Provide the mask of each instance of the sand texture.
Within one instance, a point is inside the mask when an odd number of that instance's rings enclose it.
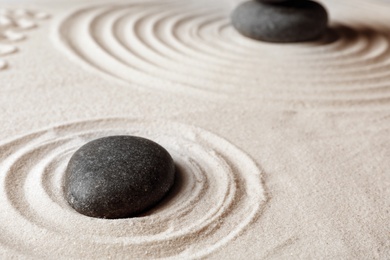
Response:
[[[326,35],[314,42],[294,44],[277,44],[258,42],[241,36],[230,25],[229,14],[240,1],[226,0],[153,0],[99,1],[20,0],[0,2],[0,188],[0,258],[43,259],[390,259],[390,1],[337,0],[321,1],[330,12],[331,24]],[[175,187],[158,206],[136,218],[113,220],[90,218],[75,212],[66,202],[63,191],[65,169],[72,153],[88,141],[105,136],[129,134],[149,138],[166,148],[174,159],[177,169]]]

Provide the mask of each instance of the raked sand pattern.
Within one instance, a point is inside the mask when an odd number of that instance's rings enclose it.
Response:
[[[389,116],[386,111],[390,106],[390,5],[388,0],[333,0],[321,1],[331,9],[332,26],[322,39],[311,43],[280,45],[258,42],[242,37],[230,27],[229,16],[234,0],[160,0],[124,0],[117,3],[98,4],[90,0],[88,4],[55,17],[53,40],[64,56],[55,57],[36,70],[47,78],[38,84],[20,70],[20,77],[7,78],[12,83],[23,83],[25,87],[12,92],[0,88],[3,97],[13,99],[15,109],[0,108],[1,120],[11,134],[14,122],[20,129],[27,119],[24,135],[0,141],[0,258],[6,258],[122,259],[174,258],[185,259],[215,257],[235,259],[242,255],[255,259],[267,252],[263,258],[291,258],[316,259],[320,258],[389,259],[387,196],[390,189],[387,175],[389,151]],[[137,218],[110,220],[89,218],[75,212],[66,202],[63,195],[63,181],[66,164],[75,150],[92,139],[115,134],[137,135],[151,139],[162,145],[172,154],[177,166],[176,182],[172,191],[157,207]],[[226,140],[196,126],[155,119],[174,117],[162,109],[158,113],[135,119],[106,117],[129,112],[128,103],[117,104],[116,96],[139,95],[144,88],[152,95],[146,101],[137,99],[141,108],[160,103],[161,94],[181,93],[183,98],[189,95],[192,101],[198,95],[202,109],[184,105],[176,120],[199,122],[216,119],[212,112],[230,105],[234,107],[209,128],[231,126],[225,133],[240,137],[240,147],[245,147],[267,171],[267,182],[263,185],[261,167],[242,151]],[[16,42],[25,39],[27,30],[37,27],[36,19],[46,19],[47,15],[20,9],[0,10],[0,70],[13,67],[2,57],[19,51]],[[69,118],[83,118],[103,103],[97,96],[106,94],[106,88],[97,88],[95,97],[82,96],[86,105],[65,110],[55,97],[64,93],[75,96],[95,91],[89,72],[69,70],[78,70],[79,65],[109,80],[103,83],[110,87],[110,82],[123,92],[110,93],[110,104],[104,102],[105,114],[95,116],[103,119],[68,123]],[[68,56],[74,61],[74,67],[64,67],[64,76],[45,73],[47,66],[61,66]],[[40,122],[58,122],[57,126],[29,133],[28,127],[41,115]],[[45,85],[64,92],[46,91],[35,108],[27,93],[42,94]],[[21,117],[18,100],[30,101],[32,113]],[[212,107],[207,101],[223,97],[223,104]],[[30,47],[31,58],[39,60],[39,55]],[[365,110],[365,113],[348,113],[343,110]],[[20,23],[19,14],[28,20]],[[281,116],[279,109],[290,110]],[[69,75],[74,78],[58,83]],[[292,109],[310,109],[301,113]],[[268,104],[273,109],[263,111]],[[257,141],[253,132],[261,135]],[[244,126],[235,128],[237,121]]]
[[[258,42],[239,35],[230,25],[229,16],[232,7],[224,1],[130,1],[126,4],[110,4],[91,6],[80,8],[68,15],[59,22],[55,40],[66,54],[86,67],[132,86],[152,88],[158,91],[175,91],[193,95],[201,93],[213,96],[234,96],[233,103],[253,99],[290,108],[311,107],[320,107],[328,109],[371,109],[387,107],[390,100],[390,35],[385,31],[390,29],[390,18],[385,16],[385,10],[390,11],[390,6],[382,6],[383,24],[375,26],[368,22],[333,21],[327,35],[316,42],[284,45]],[[372,4],[364,6],[366,13],[375,10],[379,7]],[[348,11],[348,3],[339,3],[341,7]]]
[[[51,128],[17,138],[0,144],[0,153],[2,157],[0,163],[1,178],[0,183],[0,234],[1,251],[13,255],[17,253],[30,256],[39,257],[59,255],[66,258],[79,258],[90,259],[115,257],[138,258],[156,257],[156,250],[161,258],[172,258],[179,257],[187,259],[206,256],[240,234],[251,223],[259,216],[265,199],[260,170],[250,158],[224,139],[196,127],[169,122],[151,122],[127,119],[102,119],[68,124]],[[156,141],[167,149],[173,157],[178,169],[173,191],[156,208],[140,217],[127,219],[113,220],[98,219],[86,217],[74,211],[66,202],[63,196],[63,181],[65,168],[72,153],[85,143],[95,138],[117,134],[125,134],[141,136]]]
[[[5,69],[9,67],[9,64],[5,58],[2,58],[12,54],[17,53],[19,49],[16,45],[16,43],[25,40],[27,37],[27,32],[37,27],[38,27],[39,21],[44,20],[49,18],[48,14],[44,12],[30,10],[21,8],[17,9],[8,9],[0,8],[0,71]]]

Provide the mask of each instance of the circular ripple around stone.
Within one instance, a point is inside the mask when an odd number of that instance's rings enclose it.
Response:
[[[345,25],[334,25],[323,38],[313,43],[281,44],[260,43],[240,35],[231,27],[229,19],[231,8],[225,1],[185,1],[174,0],[165,2],[153,1],[142,2],[136,1],[120,5],[99,5],[76,10],[59,21],[55,39],[61,49],[69,56],[86,66],[128,85],[145,88],[151,88],[161,91],[175,91],[193,95],[198,94],[221,96],[231,96],[232,102],[246,102],[249,98],[289,108],[314,107],[322,107],[326,109],[371,109],[377,107],[388,106],[390,98],[390,35],[384,30],[368,25],[357,25],[353,27]]]
[[[224,245],[244,231],[247,226],[259,216],[265,197],[261,179],[261,171],[250,158],[234,146],[223,139],[199,128],[171,122],[144,122],[127,119],[104,119],[67,124],[40,131],[0,144],[0,153],[2,157],[0,161],[0,225],[1,229],[0,240],[3,250],[20,251],[35,257],[43,257],[54,252],[66,258],[81,257],[90,259],[112,257],[117,252],[130,258],[155,258],[154,251],[158,249],[158,256],[168,258],[182,257],[187,259],[205,256]],[[129,219],[109,220],[90,218],[77,213],[69,206],[64,198],[63,189],[65,169],[71,155],[81,146],[90,140],[105,136],[122,134],[140,136],[153,140],[165,147],[172,156],[177,166],[176,182],[169,196],[155,208],[139,217]]]

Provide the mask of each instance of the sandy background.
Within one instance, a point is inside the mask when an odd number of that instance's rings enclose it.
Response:
[[[190,16],[183,22],[157,22],[160,29],[154,34],[143,34],[150,24],[155,24],[153,7],[163,1],[148,1],[151,7],[140,1],[122,1],[119,6],[103,5],[98,8],[114,8],[113,13],[98,19],[90,31],[105,44],[109,56],[93,55],[99,51],[91,47],[91,37],[76,31],[89,21],[83,18],[75,22],[75,12],[86,9],[87,17],[96,17],[95,1],[87,1],[79,7],[68,1],[1,2],[1,10],[19,8],[50,13],[50,19],[37,20],[37,28],[22,31],[27,37],[17,42],[1,39],[0,43],[16,46],[18,51],[1,57],[9,66],[0,72],[0,170],[1,174],[0,229],[0,252],[3,257],[49,258],[59,254],[65,258],[108,258],[205,257],[212,259],[390,259],[390,143],[389,139],[390,123],[390,4],[385,1],[322,1],[330,11],[333,28],[325,38],[315,43],[292,45],[277,45],[258,43],[241,37],[229,27],[227,14],[238,1],[165,1],[168,7],[158,7],[170,17],[170,9]],[[185,224],[172,222],[166,229],[150,225],[142,230],[142,225],[152,214],[140,220],[110,223],[84,218],[72,212],[61,199],[61,172],[70,153],[88,139],[113,133],[128,133],[152,137],[167,146],[184,168],[189,167],[188,174],[199,172],[210,185],[196,203],[196,210],[185,215],[186,220],[195,220],[210,211],[212,203],[221,202],[221,212],[207,227],[207,232],[196,230],[181,238],[158,242],[153,236],[150,243],[137,247],[134,237],[140,241],[154,232],[162,237],[186,228]],[[126,57],[126,65],[113,58],[118,50],[109,39],[106,29],[120,32],[120,28],[108,26],[121,10],[135,8],[146,17],[133,24],[136,45],[128,44],[134,53],[145,54],[146,62]],[[233,192],[233,208],[224,204],[227,200],[219,189],[231,185],[244,192]],[[158,222],[175,207],[174,199],[156,213]],[[192,193],[190,188],[176,195],[177,204],[185,203],[184,197]],[[189,178],[187,183],[195,185],[202,183]],[[164,39],[172,30],[177,37]],[[139,225],[140,230],[133,231],[130,225]],[[127,227],[129,233],[120,233],[121,227]],[[65,24],[75,30],[60,29]],[[225,172],[235,177],[225,180]],[[85,236],[80,235],[79,230],[85,230]]]

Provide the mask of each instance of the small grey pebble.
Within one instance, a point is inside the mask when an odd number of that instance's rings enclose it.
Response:
[[[326,31],[328,20],[328,15],[326,10],[322,5],[312,1],[304,0],[290,1],[276,4],[264,3],[253,1],[244,2],[235,9],[232,14],[232,23],[236,30],[245,36],[258,40],[273,42],[302,42],[316,39]]]
[[[66,170],[64,191],[67,201],[76,211],[87,216],[101,218],[120,218],[131,217],[143,212],[153,206],[161,200],[171,188],[174,182],[175,168],[173,160],[169,153],[160,145],[148,139],[132,136],[111,136],[94,140],[86,144],[74,153],[69,162]]]

